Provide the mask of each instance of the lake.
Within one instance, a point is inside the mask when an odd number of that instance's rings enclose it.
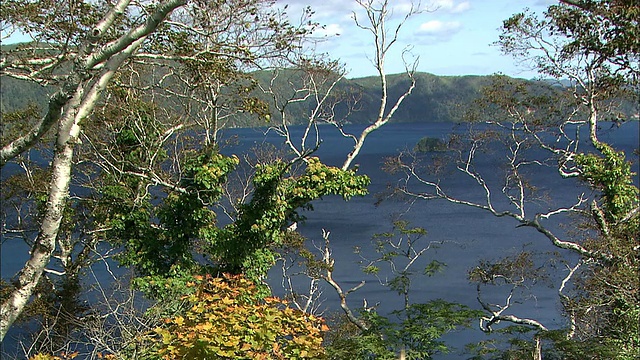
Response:
[[[427,235],[421,239],[426,244],[431,241],[443,243],[436,248],[429,250],[415,268],[417,275],[429,261],[437,260],[446,264],[444,271],[431,277],[416,276],[412,283],[411,302],[419,302],[440,299],[462,303],[475,309],[480,309],[476,299],[476,288],[467,279],[467,272],[476,265],[480,259],[493,260],[525,250],[536,254],[541,261],[548,257],[547,253],[556,250],[545,237],[528,227],[517,228],[518,223],[508,218],[497,218],[486,212],[441,200],[417,201],[411,205],[399,199],[383,201],[377,205],[377,196],[397,182],[397,175],[388,175],[380,169],[385,158],[412,147],[424,136],[444,138],[449,134],[464,128],[451,123],[403,124],[388,125],[370,135],[355,163],[359,164],[358,173],[371,176],[370,195],[345,201],[337,197],[328,197],[313,203],[314,211],[304,212],[308,220],[298,225],[298,230],[311,241],[321,244],[323,229],[330,232],[332,254],[336,261],[334,279],[346,289],[365,280],[365,286],[349,296],[349,304],[355,309],[366,300],[369,305],[379,303],[379,311],[386,312],[403,307],[403,299],[379,284],[376,277],[362,273],[354,247],[361,247],[363,256],[373,256],[371,241],[373,234],[391,231],[393,219],[400,218],[409,221],[411,227],[426,228]],[[564,325],[557,299],[557,288],[540,283],[531,290],[534,295],[525,302],[513,308],[513,315],[535,318],[549,328],[558,328]],[[538,186],[549,192],[552,202],[533,205],[541,209],[552,206],[572,203],[584,188],[574,180],[562,180],[553,170],[533,174]],[[350,149],[350,144],[333,127],[320,127],[323,143],[316,153],[326,164],[340,166]],[[235,129],[224,132],[225,137],[238,136],[239,144],[222,148],[224,154],[240,154],[257,144],[265,142],[281,143],[281,139],[271,132],[265,136],[265,129]],[[618,129],[604,125],[601,140],[610,141],[629,154],[638,146],[638,121],[624,124]],[[9,279],[28,257],[24,244],[3,240],[1,258],[2,279]],[[455,175],[447,180],[452,193],[478,200],[478,185]],[[444,337],[450,343],[460,347],[469,342],[487,338],[478,330],[467,330]],[[488,154],[478,170],[495,176],[501,154]],[[320,306],[328,312],[338,310],[338,298],[333,289],[324,287],[325,302]],[[270,274],[270,283],[276,294],[282,295],[280,285],[280,270],[277,266]],[[486,289],[486,293],[492,290],[492,300],[502,302],[505,294],[503,290]],[[14,343],[8,337],[3,346],[3,353],[15,353]],[[457,351],[447,356],[443,355],[438,359],[456,359],[462,357]],[[558,272],[550,277],[556,281],[565,271],[559,267]],[[358,131],[362,127],[350,125],[349,130]],[[300,132],[300,128],[292,128],[293,133]],[[296,284],[303,286],[305,282],[301,280]]]

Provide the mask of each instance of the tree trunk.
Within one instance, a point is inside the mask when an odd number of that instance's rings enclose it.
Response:
[[[59,121],[59,127],[52,165],[52,175],[44,217],[40,226],[39,233],[31,252],[31,256],[20,272],[14,289],[9,296],[2,304],[0,310],[0,341],[3,340],[8,330],[19,315],[29,300],[42,275],[43,271],[49,262],[56,245],[56,239],[64,211],[66,202],[69,192],[69,187],[73,154],[73,147],[79,134],[79,127],[75,122],[74,110],[79,105],[83,90],[79,87],[71,103],[67,106],[63,115]]]
[[[69,191],[74,147],[80,134],[80,122],[87,118],[95,108],[101,94],[125,60],[129,58],[141,45],[148,35],[155,31],[173,10],[186,4],[188,0],[167,0],[159,4],[147,17],[143,23],[133,28],[118,39],[96,49],[96,42],[113,23],[116,17],[123,13],[130,2],[129,0],[120,0],[97,25],[92,34],[88,36],[86,44],[82,47],[79,55],[82,61],[76,61],[73,73],[69,75],[63,88],[76,90],[67,102],[58,123],[58,130],[52,164],[52,173],[47,204],[37,238],[31,250],[31,256],[20,272],[15,287],[0,308],[0,342],[4,339],[10,327],[21,313],[32,295],[56,247],[56,242]],[[11,156],[2,154],[2,160],[6,161]],[[97,73],[92,71],[99,69]]]
[[[539,335],[535,335],[534,339],[535,345],[535,347],[533,353],[533,359],[536,360],[542,360],[542,344],[541,339]]]

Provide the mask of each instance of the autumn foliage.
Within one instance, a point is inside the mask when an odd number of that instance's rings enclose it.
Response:
[[[185,298],[191,307],[182,315],[165,320],[165,325],[155,330],[161,339],[157,352],[158,358],[167,359],[318,359],[324,357],[324,350],[322,346],[323,334],[328,329],[322,319],[287,307],[284,301],[274,297],[259,299],[258,290],[253,282],[241,276],[232,276],[228,275],[221,278],[199,277],[188,285],[195,287],[195,292]]]

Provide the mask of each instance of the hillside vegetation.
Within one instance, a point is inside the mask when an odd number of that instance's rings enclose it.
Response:
[[[438,76],[427,73],[417,73],[416,78],[416,87],[398,111],[394,121],[401,122],[458,122],[463,121],[463,109],[466,104],[471,104],[480,94],[481,88],[489,84],[491,76]],[[377,76],[352,79],[342,79],[335,91],[336,96],[346,96],[358,99],[355,105],[355,111],[348,116],[348,123],[367,123],[375,118],[376,104],[379,99],[379,85]],[[32,102],[42,108],[46,107],[46,88],[30,83],[2,76],[0,88],[1,112],[8,112],[22,108]],[[396,98],[407,89],[409,83],[405,74],[397,74],[388,76],[390,99]],[[303,115],[310,106],[308,102],[290,104],[288,112],[293,122],[302,122]],[[259,83],[266,85],[271,78],[271,72],[259,72],[253,74]],[[249,126],[264,126],[264,122],[254,119],[240,122],[245,123]],[[347,110],[344,105],[336,108],[338,116],[344,116]],[[266,100],[267,96],[256,94]]]
[[[463,76],[440,76],[424,72],[415,74],[416,87],[397,112],[393,122],[465,122],[470,120],[465,116],[467,111],[481,95],[482,89],[490,85],[493,77],[469,75]],[[336,106],[336,118],[346,117],[347,123],[358,124],[370,123],[375,118],[380,95],[378,77],[364,77],[352,79],[342,79],[334,91],[334,97],[343,97],[357,100],[352,109],[341,103]],[[48,90],[41,86],[8,77],[2,77],[0,84],[0,108],[3,113],[23,108],[30,104],[36,104],[43,110],[46,104]],[[390,100],[398,98],[409,86],[409,80],[404,73],[387,76]],[[311,101],[288,104],[287,112],[293,124],[304,123],[305,115],[312,106]],[[243,127],[264,126],[264,121],[255,117],[238,114],[239,119],[233,122],[237,126]],[[627,101],[618,108],[627,119],[637,119],[634,105]],[[258,83],[265,86],[269,83],[273,74],[266,70],[252,74]],[[517,79],[530,87],[539,89],[552,87],[551,82]],[[256,90],[255,96],[269,102],[268,96]],[[275,83],[276,88],[283,92],[286,85]],[[287,81],[291,81],[291,76],[287,76]],[[351,113],[346,116],[350,109]]]

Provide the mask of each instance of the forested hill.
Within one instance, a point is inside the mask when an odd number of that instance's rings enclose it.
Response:
[[[8,112],[23,108],[30,104],[36,104],[42,108],[46,105],[48,91],[43,87],[30,82],[23,81],[12,78],[3,75],[0,79],[0,109],[2,113]]]
[[[394,117],[394,122],[465,122],[464,113],[480,95],[481,89],[491,83],[491,76],[438,76],[427,73],[415,73],[416,86],[411,95],[406,98]],[[353,79],[343,79],[334,90],[334,96],[358,100],[354,105],[352,101],[345,101],[335,107],[338,118],[345,116],[348,106],[353,108],[346,119],[346,123],[368,123],[376,118],[380,96],[379,77],[365,77]],[[33,102],[44,109],[46,105],[47,89],[33,84],[2,76],[0,86],[0,107],[3,113],[21,108]],[[409,86],[409,80],[405,74],[396,74],[387,76],[389,101],[395,101]],[[288,115],[292,122],[303,122],[310,106],[309,102],[299,102],[288,105]],[[263,121],[246,117],[234,123],[242,126],[265,126]],[[256,79],[264,85],[268,84],[273,73],[263,71],[254,74]],[[520,80],[531,85],[551,86],[543,82]],[[284,94],[292,89],[278,88],[277,82],[275,90]],[[291,76],[287,76],[285,83],[291,82]],[[263,96],[256,93],[258,97]]]
[[[395,118],[399,122],[422,122],[461,121],[461,106],[472,102],[479,94],[481,87],[489,83],[489,76],[438,76],[426,73],[417,73],[416,78],[416,87],[411,95],[407,98],[398,111]],[[343,79],[336,90],[336,94],[348,94],[353,98],[357,98],[356,111],[349,115],[348,122],[353,123],[363,123],[371,121],[376,116],[377,106],[380,98],[379,87],[379,80],[376,76],[353,79]],[[42,107],[46,106],[46,96],[42,96],[47,90],[41,87],[10,78],[3,77],[1,83],[1,111],[5,112],[20,108],[30,103],[35,103]],[[409,81],[405,74],[388,75],[389,93],[389,100],[394,101],[409,87]],[[255,75],[263,84],[269,80],[270,74],[263,72]],[[309,104],[297,104],[292,107],[292,111],[305,111]],[[292,118],[303,118],[294,113]],[[345,112],[342,105],[342,110],[340,115]]]
[[[457,122],[464,121],[463,116],[464,110],[478,98],[482,88],[489,85],[491,81],[491,76],[438,76],[427,73],[416,73],[416,86],[411,95],[405,99],[395,116],[395,121],[402,122]],[[379,77],[366,77],[347,81],[362,89],[365,95],[363,111],[355,114],[352,122],[368,122],[376,116],[377,104],[380,100],[379,89]],[[389,101],[394,101],[407,89],[410,83],[405,73],[388,76]]]

